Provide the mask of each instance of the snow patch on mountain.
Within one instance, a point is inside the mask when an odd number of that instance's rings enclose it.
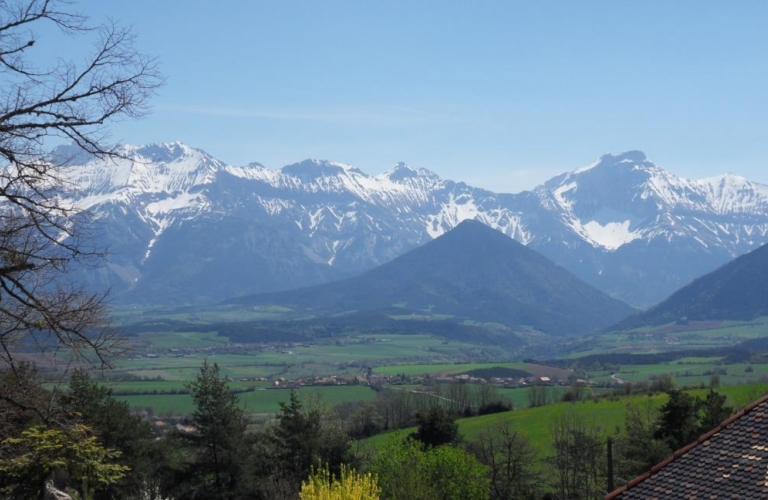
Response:
[[[441,204],[438,213],[433,215],[428,215],[426,219],[426,230],[430,237],[435,238],[440,236],[460,223],[465,220],[474,219],[478,216],[479,212],[474,199],[465,194],[455,195],[454,193],[450,193],[447,201]]]
[[[608,250],[615,250],[624,245],[641,237],[641,234],[630,230],[630,221],[628,220],[621,222],[611,222],[603,225],[594,220],[582,225],[587,236],[593,244],[598,245]]]
[[[177,210],[186,209],[194,207],[199,212],[209,207],[209,204],[205,197],[198,194],[194,194],[187,192],[183,192],[175,196],[162,199],[148,203],[145,208],[146,212],[155,216],[172,212]]]

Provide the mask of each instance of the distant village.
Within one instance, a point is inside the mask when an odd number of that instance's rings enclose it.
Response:
[[[229,380],[243,382],[271,382],[272,389],[296,389],[306,386],[365,385],[373,386],[394,385],[428,385],[457,382],[466,383],[489,383],[497,387],[516,388],[537,385],[553,386],[558,385],[570,385],[574,382],[589,386],[588,380],[560,380],[546,376],[512,377],[492,377],[486,378],[462,374],[429,375],[389,374],[374,373],[373,367],[354,362],[340,363],[341,368],[360,368],[357,374],[344,374],[309,376],[303,376],[292,379],[281,377],[245,377]],[[209,357],[215,361],[215,355],[247,355],[257,351],[271,351],[288,355],[294,354],[294,349],[317,347],[313,344],[300,342],[287,342],[285,343],[236,343],[212,347],[192,347],[170,348],[161,353],[153,352],[135,356],[134,359],[146,358],[151,359],[164,357],[181,358],[194,358]]]

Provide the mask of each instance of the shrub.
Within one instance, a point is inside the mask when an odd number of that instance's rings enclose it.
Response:
[[[299,500],[380,500],[380,489],[377,484],[376,478],[370,473],[360,474],[346,465],[342,465],[339,479],[331,474],[327,466],[313,471],[310,476],[302,485],[299,496]]]

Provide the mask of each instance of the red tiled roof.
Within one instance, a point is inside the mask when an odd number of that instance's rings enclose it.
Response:
[[[655,466],[649,471],[605,496],[606,500],[667,499],[673,498],[690,499],[768,499],[768,394],[738,412],[711,431],[700,437],[694,442],[677,451],[669,458]]]

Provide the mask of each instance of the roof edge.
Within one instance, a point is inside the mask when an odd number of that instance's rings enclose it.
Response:
[[[699,437],[691,443],[673,452],[671,456],[654,466],[648,471],[637,477],[629,481],[624,485],[610,492],[605,496],[605,500],[613,500],[623,493],[656,474],[664,467],[675,460],[684,455],[700,444],[706,441],[732,423],[745,415],[764,402],[768,401],[768,394],[765,395],[746,406],[724,421],[716,427]]]

